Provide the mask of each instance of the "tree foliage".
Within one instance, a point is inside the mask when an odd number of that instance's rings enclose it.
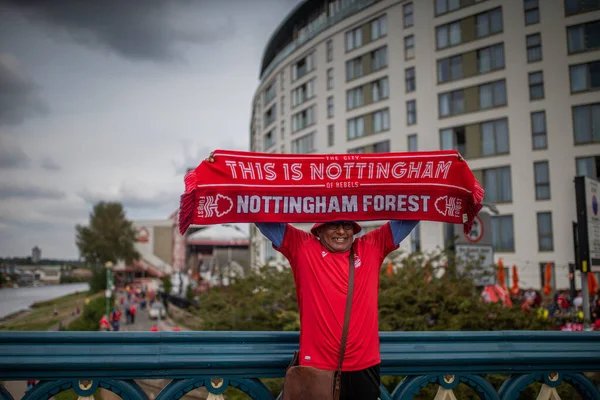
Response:
[[[392,263],[396,266],[391,274],[387,274],[387,267],[381,269],[379,299],[379,327],[381,331],[434,331],[540,329],[550,329],[549,323],[523,313],[519,307],[507,308],[500,304],[485,303],[480,296],[481,289],[476,286],[473,279],[474,273],[480,273],[477,266],[470,266],[459,270],[453,267],[441,267],[448,257],[444,252],[425,255],[420,254],[393,258]],[[236,278],[228,287],[217,287],[201,295],[197,312],[203,320],[205,330],[299,330],[299,318],[292,272],[288,267],[279,268],[266,266],[248,273],[245,278]]]
[[[120,260],[124,260],[128,264],[139,258],[139,254],[135,249],[136,235],[136,231],[131,221],[126,219],[123,207],[120,203],[110,202],[99,202],[94,206],[93,211],[90,215],[89,226],[78,225],[76,228],[76,243],[82,257],[84,257],[87,261],[95,264],[99,263],[103,265],[109,261],[115,263]]]

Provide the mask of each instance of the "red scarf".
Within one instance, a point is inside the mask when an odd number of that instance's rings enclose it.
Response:
[[[183,234],[192,223],[201,225],[226,223],[283,222],[321,222],[337,220],[427,220],[463,224],[466,234],[470,231],[473,220],[481,208],[484,192],[464,160],[457,151],[361,154],[273,154],[218,150],[185,176],[186,191],[181,197],[180,220],[179,227]]]

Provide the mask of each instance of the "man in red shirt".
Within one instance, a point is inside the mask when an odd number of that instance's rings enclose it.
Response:
[[[401,242],[412,230],[419,221],[392,221],[354,240],[354,235],[361,231],[361,227],[353,220],[314,224],[310,234],[285,223],[256,223],[257,227],[290,262],[294,278],[301,324],[299,358],[300,365],[329,370],[337,370],[345,312],[349,273],[348,259],[350,248],[354,248],[355,277],[353,298],[346,350],[342,368],[341,399],[377,400],[380,395],[380,356],[378,322],[378,297],[380,268],[386,256],[398,247]]]

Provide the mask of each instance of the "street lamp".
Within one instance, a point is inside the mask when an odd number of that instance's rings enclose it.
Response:
[[[105,293],[106,301],[106,314],[107,318],[108,318],[110,310],[110,300],[112,293],[112,275],[111,270],[113,266],[113,262],[109,261],[105,263],[105,267],[107,271],[106,278],[106,289]]]

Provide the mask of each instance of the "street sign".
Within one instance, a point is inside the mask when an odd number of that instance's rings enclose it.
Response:
[[[475,284],[478,286],[490,285],[495,283],[494,264],[494,253],[492,245],[473,245],[459,244],[455,246],[455,253],[457,261],[459,261],[460,265],[481,265],[482,269],[487,272],[487,276],[483,277],[479,276],[475,277]]]
[[[588,247],[591,271],[595,270],[600,271],[600,219],[599,210],[600,184],[598,181],[585,177],[586,210],[587,218]]]
[[[480,212],[474,219],[472,228],[468,235],[464,234],[463,225],[455,224],[454,227],[454,234],[456,238],[455,244],[479,245],[492,246],[492,240],[491,217],[489,213],[485,212]]]
[[[474,265],[480,265],[483,270],[487,273],[485,278],[478,276],[479,274],[474,275],[475,285],[482,286],[496,283],[495,281],[494,253],[492,243],[491,217],[489,213],[482,211],[475,217],[471,231],[467,234],[464,233],[462,225],[454,225],[455,247],[455,255],[459,266]]]

